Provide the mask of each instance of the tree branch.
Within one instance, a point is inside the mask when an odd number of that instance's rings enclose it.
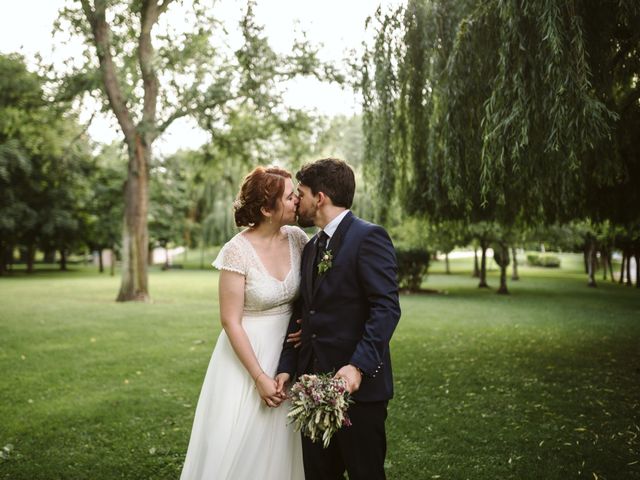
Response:
[[[194,112],[194,109],[189,109],[181,107],[176,110],[171,114],[163,121],[159,124],[156,130],[158,136],[164,132],[174,121],[185,116],[189,115]]]
[[[159,6],[156,0],[144,0],[141,13],[141,28],[138,43],[138,59],[142,76],[144,88],[144,99],[142,124],[145,134],[151,134],[152,138],[155,136],[157,104],[157,100],[159,89],[159,82],[153,64],[154,51],[151,39],[151,32],[160,15]],[[164,5],[171,0],[165,0]]]
[[[204,111],[207,109],[221,107],[229,101],[236,100],[242,97],[235,95],[237,96],[230,96],[221,101],[214,101],[207,103],[198,104],[197,106],[192,108],[184,107],[180,107],[171,114],[163,121],[158,126],[156,130],[158,136],[164,132],[175,120],[191,115],[199,111]]]
[[[185,106],[180,106],[163,121],[161,121],[156,130],[156,137],[163,133],[175,120],[191,115],[197,112],[203,112],[208,109],[221,108],[229,102],[243,98],[239,95],[235,94],[233,95],[230,94],[226,95],[212,96],[207,99],[210,101],[195,98],[191,98],[191,102],[183,102],[186,103],[195,103],[195,105],[191,107]]]
[[[159,15],[160,15],[165,12],[168,8],[168,6],[175,0],[165,0],[159,5],[158,6],[158,11]]]
[[[119,82],[116,73],[116,67],[113,61],[110,48],[110,29],[106,19],[105,11],[106,7],[104,0],[95,0],[94,7],[92,10],[89,0],[81,0],[82,7],[86,17],[91,26],[97,55],[100,63],[100,68],[104,83],[105,89],[109,102],[127,141],[132,142],[135,135],[135,126],[133,120],[129,111]]]
[[[64,151],[63,157],[66,157],[69,153],[74,144],[87,132],[91,125],[95,117],[98,112],[94,111],[84,127],[68,144]]]

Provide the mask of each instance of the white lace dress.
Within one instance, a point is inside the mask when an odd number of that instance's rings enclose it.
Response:
[[[253,380],[234,352],[224,329],[220,334],[211,358],[197,405],[188,450],[180,480],[304,480],[300,434],[293,431],[286,417],[289,409],[286,401],[276,409],[265,406],[254,386]],[[262,369],[270,376],[274,377],[292,309],[292,303],[299,292],[301,253],[308,236],[298,227],[286,226],[282,228],[288,236],[291,268],[284,281],[277,280],[268,273],[253,247],[242,233],[237,234],[222,249],[213,264],[215,268],[236,272],[245,276],[245,302],[242,323]]]

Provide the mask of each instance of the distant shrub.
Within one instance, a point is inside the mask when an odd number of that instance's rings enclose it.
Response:
[[[412,249],[396,247],[396,253],[398,265],[398,281],[400,289],[407,289],[411,291],[415,291],[419,290],[424,276],[428,270],[430,259],[429,251],[422,249]]]
[[[537,266],[549,268],[559,268],[561,264],[561,261],[559,257],[555,255],[546,253],[536,253],[532,254],[527,254],[527,263],[531,266]]]

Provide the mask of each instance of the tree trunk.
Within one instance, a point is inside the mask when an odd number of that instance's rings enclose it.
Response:
[[[151,152],[150,147],[137,135],[135,144],[129,146],[129,163],[128,176],[125,186],[125,214],[122,244],[123,248],[121,286],[116,301],[149,301],[148,280],[148,269],[147,265],[149,248],[148,229],[148,174]]]
[[[103,249],[98,247],[99,270],[99,273],[104,273],[103,253]]]
[[[15,246],[12,244],[8,244],[5,248],[5,268],[7,273],[11,272],[13,270],[14,258],[14,254]]]
[[[512,269],[512,278],[511,276],[512,281],[515,281],[520,280],[519,279],[517,257],[516,247],[512,247],[511,251],[512,251],[513,264]]]
[[[480,279],[479,283],[478,288],[489,288],[489,287],[486,281],[486,251],[488,247],[487,243],[483,240],[481,243],[481,258],[480,275]]]
[[[626,262],[627,260],[626,255],[624,250],[623,249],[622,254],[621,269],[618,283],[622,285],[624,281],[624,277]]]
[[[115,274],[116,254],[115,245],[111,245],[111,256],[110,275],[112,278]]]
[[[8,250],[4,243],[0,242],[0,276],[2,276],[7,272],[8,256]]]
[[[615,283],[615,279],[614,274],[612,263],[612,252],[609,252],[607,259],[608,266],[610,274],[611,280],[611,282]]]
[[[26,255],[27,273],[33,273],[34,269],[35,247],[34,245],[28,245],[26,251]]]
[[[595,278],[596,262],[596,250],[595,239],[591,239],[588,243],[588,287],[596,287],[597,285]]]
[[[165,262],[163,266],[163,270],[168,270],[170,265],[169,251],[167,246],[165,244],[164,248],[165,252]]]
[[[589,251],[588,246],[583,249],[583,257],[585,272],[587,274],[589,274]]]
[[[502,241],[498,241],[494,246],[494,260],[500,268],[500,285],[497,294],[508,294],[507,283],[507,268],[509,264],[510,260],[510,254],[508,245]]]
[[[601,261],[603,268],[603,276],[602,280],[605,281],[607,280],[607,274],[608,264],[607,260],[608,252],[606,249],[602,249],[601,254]]]
[[[445,254],[445,272],[446,274],[450,274],[451,273],[450,268],[449,258],[449,254],[447,251]]]
[[[0,275],[4,274],[9,273],[12,267],[13,262],[13,258],[14,246],[9,243],[4,243],[0,242]]]
[[[500,278],[500,284],[499,288],[496,293],[499,294],[508,294],[507,282],[506,277],[507,279],[507,267],[506,265],[504,266],[500,266],[501,273]]]
[[[635,262],[636,284],[636,288],[640,288],[640,265],[639,261],[640,257],[640,253],[636,252],[635,255]]]
[[[60,257],[60,270],[63,271],[67,271],[67,257],[66,250],[65,248],[61,248],[59,249]]]
[[[128,173],[125,185],[125,205],[122,250],[122,273],[120,290],[116,301],[149,301],[147,260],[148,254],[148,176],[153,142],[159,133],[156,119],[159,82],[154,67],[154,51],[152,41],[152,30],[161,13],[165,12],[171,2],[144,1],[140,2],[140,21],[137,54],[144,94],[141,120],[137,126],[130,110],[138,107],[128,105],[121,83],[123,77],[112,57],[112,37],[106,13],[107,2],[96,2],[92,5],[88,0],[81,0],[82,9],[90,25],[99,62],[103,86],[111,108],[123,132],[128,150]]]
[[[191,247],[193,243],[192,232],[192,225],[197,224],[197,214],[198,210],[196,206],[194,205],[189,208],[188,214],[187,216],[189,220],[188,224],[184,231],[183,237],[185,245],[185,251],[184,261],[186,264],[187,258],[187,250]]]
[[[56,254],[55,248],[51,249],[47,249],[44,253],[43,262],[47,264],[51,264],[55,263],[55,252]]]
[[[626,276],[626,286],[632,286],[631,271],[631,266],[632,254],[630,250],[627,255]]]
[[[478,248],[474,247],[474,268],[472,276],[474,278],[479,278],[480,274],[479,262],[477,253],[477,249]]]
[[[201,270],[205,268],[204,265],[205,246],[204,238],[203,237],[202,241],[200,253],[200,268]]]

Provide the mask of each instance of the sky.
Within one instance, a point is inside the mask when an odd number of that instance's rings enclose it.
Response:
[[[351,50],[362,51],[361,44],[364,39],[371,36],[371,31],[365,33],[365,19],[372,14],[381,3],[384,9],[399,4],[400,0],[289,0],[257,0],[256,19],[262,24],[273,48],[280,53],[288,52],[297,33],[304,30],[312,44],[321,44],[320,55],[322,60],[340,62]],[[0,53],[21,52],[29,61],[39,52],[46,61],[59,62],[75,50],[73,45],[64,48],[53,44],[51,31],[58,12],[69,0],[0,0],[4,4],[0,18]],[[352,114],[360,112],[361,108],[359,95],[348,89],[344,89],[336,85],[323,84],[313,79],[302,79],[288,83],[284,98],[286,103],[292,107],[309,109],[323,115]],[[196,148],[207,140],[207,135],[188,119],[174,123],[158,141],[156,146],[160,152],[168,154],[180,148]],[[223,21],[233,40],[239,19],[245,7],[245,0],[205,0],[218,12],[217,17]],[[89,133],[96,141],[109,142],[122,137],[113,118],[109,116],[94,117]],[[91,116],[93,107],[89,106],[81,116],[86,119]]]

